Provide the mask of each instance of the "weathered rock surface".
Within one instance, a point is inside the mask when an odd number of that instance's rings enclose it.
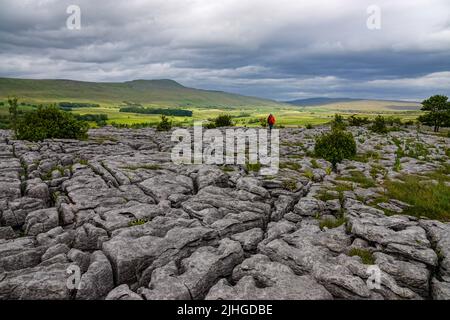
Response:
[[[450,223],[405,215],[412,204],[386,197],[383,183],[387,178],[398,182],[403,174],[425,175],[450,164],[447,152],[450,139],[406,129],[381,136],[372,134],[364,127],[349,127],[356,139],[359,154],[377,152],[380,157],[368,157],[367,161],[345,160],[332,172],[330,163],[322,159],[312,159],[310,155],[314,149],[315,137],[328,129],[324,126],[306,130],[292,128],[280,130],[280,170],[276,176],[262,176],[243,165],[175,165],[171,160],[172,143],[169,132],[159,132],[152,128],[134,130],[105,128],[91,130],[88,141],[55,139],[32,143],[11,139],[11,133],[0,129],[0,299],[95,299],[118,300],[191,299],[450,299]],[[399,141],[404,148],[412,141],[418,141],[427,149],[428,155],[419,159],[413,155],[401,158],[401,168],[394,169]],[[71,270],[79,270],[80,288],[70,287]]]

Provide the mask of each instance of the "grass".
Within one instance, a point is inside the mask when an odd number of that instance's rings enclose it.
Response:
[[[318,199],[325,202],[325,201],[334,200],[339,198],[339,196],[336,196],[329,192],[325,191],[324,192],[320,192],[318,195]]]
[[[285,161],[287,162],[283,162],[279,165],[281,169],[289,169],[293,170],[298,171],[301,169],[301,165],[299,163],[291,161]]]
[[[313,179],[314,175],[315,174],[311,171],[313,170],[308,169],[304,171],[304,176],[311,180]]]
[[[348,177],[338,177],[337,180],[349,181],[357,183],[363,188],[366,188],[375,187],[376,185],[373,179],[367,177],[362,173],[358,171],[354,170],[353,170],[349,172],[350,176]]]
[[[228,165],[225,165],[220,167],[222,170],[222,171],[227,172],[231,172],[235,171],[233,167]]]
[[[377,177],[377,175],[381,174],[384,178],[388,172],[387,169],[380,165],[372,165],[371,169],[370,170],[370,174],[373,180],[374,178],[374,181]]]
[[[380,155],[378,152],[374,151],[368,151],[368,152],[355,155],[352,160],[365,163],[369,162],[371,160],[378,160],[380,159]]]
[[[260,168],[261,170],[261,165],[259,162],[254,164],[250,163],[246,163],[246,171],[249,172],[259,172]]]
[[[311,162],[310,160],[312,168],[317,169],[322,167],[318,164],[318,163],[316,159],[312,159]]]
[[[400,178],[402,182],[394,181],[385,181],[386,194],[389,198],[393,198],[407,203],[412,206],[404,209],[403,214],[419,217],[425,217],[446,222],[450,221],[450,188],[444,184],[449,181],[448,177],[442,174],[436,173],[425,176],[406,175]],[[437,185],[426,181],[427,178],[437,180]]]
[[[371,265],[375,264],[375,258],[374,258],[372,253],[369,251],[365,249],[357,248],[353,248],[349,251],[348,255],[351,256],[358,256],[362,259],[362,263],[367,265]]]
[[[344,217],[342,216],[336,219],[332,219],[328,218],[320,220],[319,225],[320,229],[323,230],[326,226],[326,228],[331,229],[336,228],[344,224],[348,220]]]
[[[411,144],[407,144],[405,148],[404,155],[413,158],[418,159],[421,157],[426,158],[429,154],[429,152],[427,148],[424,144],[416,142],[416,143]]]
[[[450,148],[446,148],[445,151],[445,155],[448,157],[450,157]]]
[[[284,189],[291,191],[295,191],[297,188],[297,182],[293,179],[289,179],[291,180],[284,180],[282,183]]]
[[[20,111],[32,110],[33,105],[58,103],[64,101],[95,104],[100,107],[74,108],[71,112],[78,114],[105,114],[108,118],[107,123],[123,125],[143,124],[156,125],[159,121],[159,114],[140,114],[128,112],[119,112],[120,107],[129,104],[137,103],[146,108],[180,108],[193,111],[193,117],[171,117],[175,126],[191,126],[193,121],[210,119],[224,113],[230,114],[237,126],[261,127],[259,118],[266,118],[269,113],[273,113],[277,120],[276,126],[280,128],[287,127],[305,127],[310,128],[330,122],[337,111],[345,118],[355,114],[364,115],[371,119],[380,114],[387,116],[394,115],[405,120],[415,119],[422,112],[416,111],[409,111],[400,107],[415,104],[392,101],[363,101],[313,106],[295,106],[258,98],[248,97],[222,92],[186,88],[171,80],[142,80],[123,83],[96,83],[61,80],[32,80],[0,78],[0,102],[5,102],[0,107],[0,124],[8,125],[8,107],[5,101],[8,96],[16,94],[19,98],[19,102],[25,104],[18,107]]]
[[[147,221],[148,223],[148,219],[137,219],[135,220],[131,221],[127,224],[131,227],[134,226],[142,225],[146,223]]]

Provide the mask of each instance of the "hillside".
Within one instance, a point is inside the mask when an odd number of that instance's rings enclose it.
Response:
[[[298,99],[300,100],[287,101],[286,103],[295,106],[308,108],[309,107],[319,107],[330,111],[347,112],[390,112],[413,111],[419,111],[422,105],[418,102],[414,102],[393,100],[375,100],[365,99],[343,98],[325,98],[319,97],[321,98]]]
[[[357,101],[360,99],[344,98],[336,98],[318,97],[314,97],[316,98],[297,99],[295,100],[285,101],[285,103],[298,106],[318,106],[335,103],[344,102]]]
[[[0,78],[0,100],[15,94],[23,100],[38,102],[70,101],[83,102],[92,102],[116,105],[123,103],[124,101],[158,106],[179,107],[220,107],[269,106],[282,105],[279,102],[217,91],[203,90],[185,87],[175,81],[166,79],[158,80],[136,80],[124,82],[88,82],[68,80],[45,80]]]

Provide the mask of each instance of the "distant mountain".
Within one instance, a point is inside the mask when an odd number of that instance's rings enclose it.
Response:
[[[411,108],[411,104],[416,104],[420,102],[405,101],[397,100],[371,99],[343,98],[337,98],[317,97],[314,98],[299,99],[283,102],[285,103],[298,106],[320,106],[339,103],[359,102],[367,101],[390,102],[397,104],[402,103],[407,105],[405,107]],[[397,105],[392,106],[396,109]]]
[[[314,97],[316,98],[298,99],[284,102],[291,105],[306,106],[316,106],[330,104],[344,102],[349,102],[362,100],[364,99],[343,98],[334,98],[318,97]]]
[[[0,99],[4,99],[9,96],[14,95],[18,96],[22,101],[51,102],[67,101],[72,102],[91,102],[117,105],[128,102],[168,107],[231,107],[244,107],[271,106],[282,105],[280,102],[218,91],[204,90],[185,87],[177,82],[169,79],[149,80],[136,80],[124,82],[91,82],[57,79],[52,80],[46,79],[36,80],[32,79],[0,78]]]

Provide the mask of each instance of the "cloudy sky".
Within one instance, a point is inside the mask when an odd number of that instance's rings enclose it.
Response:
[[[0,77],[57,78],[109,82],[145,79],[169,78],[191,87],[220,90],[281,100],[322,96],[418,100],[437,93],[450,95],[450,0],[188,0],[126,0],[120,1],[98,0],[0,0]],[[81,30],[69,30],[65,22],[69,16],[66,12],[68,5],[78,5],[81,10]],[[381,9],[381,29],[371,30],[367,27],[368,9],[372,4]]]

